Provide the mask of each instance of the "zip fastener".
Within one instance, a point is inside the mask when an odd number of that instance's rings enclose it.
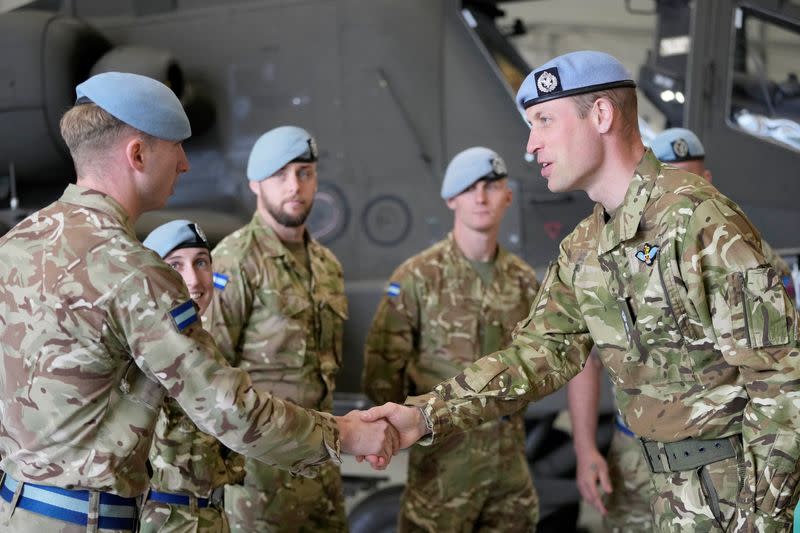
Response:
[[[753,348],[753,344],[750,333],[749,321],[748,317],[749,315],[749,311],[745,295],[744,282],[744,274],[740,272],[738,275],[740,279],[742,289],[741,290],[741,294],[743,313],[745,328],[746,338],[747,336],[748,347]]]
[[[681,334],[682,341],[685,341],[685,338],[681,330],[680,323],[674,309],[669,293],[669,289],[665,281],[665,280],[663,271],[660,260],[657,265],[659,276],[664,293],[665,298],[670,314],[675,322],[678,330]]]

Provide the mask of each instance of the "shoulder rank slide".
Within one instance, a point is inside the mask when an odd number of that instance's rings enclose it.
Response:
[[[179,331],[182,331],[190,325],[198,320],[197,311],[194,302],[190,299],[171,310],[170,313],[175,324]]]
[[[226,286],[228,282],[229,278],[228,276],[214,271],[213,276],[213,283],[214,287],[222,291]]]
[[[386,292],[387,295],[393,297],[398,296],[400,293],[400,284],[395,282],[391,282],[387,287]]]

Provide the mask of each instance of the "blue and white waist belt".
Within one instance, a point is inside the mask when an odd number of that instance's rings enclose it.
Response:
[[[25,482],[16,507],[38,514],[59,520],[80,525],[87,525],[88,519],[90,490],[72,490]],[[99,493],[98,525],[99,529],[110,529],[133,530],[136,516],[135,498],[127,498],[108,493]],[[0,497],[7,502],[12,502],[15,493],[19,485],[18,481],[6,475],[0,490]]]
[[[624,434],[635,439],[636,435],[627,427],[622,418],[620,414],[617,414],[615,418],[615,424],[617,428]]]
[[[162,492],[151,490],[147,496],[147,500],[168,504],[190,506],[191,502],[192,496],[172,493]],[[204,498],[196,497],[197,507],[200,508],[204,508],[209,506],[209,498]]]

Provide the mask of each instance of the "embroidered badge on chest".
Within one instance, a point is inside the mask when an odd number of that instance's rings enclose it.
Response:
[[[656,245],[650,245],[649,243],[645,243],[642,250],[637,250],[635,257],[640,261],[644,263],[650,267],[652,265],[655,259],[660,248]]]

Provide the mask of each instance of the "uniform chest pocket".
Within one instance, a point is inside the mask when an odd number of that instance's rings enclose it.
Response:
[[[423,323],[421,343],[423,348],[421,358],[441,361],[449,368],[448,362],[457,363],[451,368],[459,368],[476,360],[479,355],[480,348],[476,342],[480,335],[478,323],[480,312],[480,302],[475,301],[460,294],[449,292],[440,296],[438,301],[431,301],[422,319]]]
[[[306,294],[299,294],[290,288],[284,288],[280,290],[272,289],[261,290],[257,294],[259,305],[253,308],[243,343],[243,358],[254,365],[270,368],[301,368],[306,358],[307,336],[312,330],[310,309],[312,304]]]
[[[343,326],[343,322],[348,319],[348,305],[346,296],[343,294],[335,294],[327,297],[325,301],[321,303],[320,324],[320,334],[321,352],[333,354],[335,368],[330,369],[335,372],[341,366],[342,360],[341,348],[342,344]]]
[[[671,270],[668,257],[665,253],[649,264],[639,261],[632,262],[630,270],[617,270],[626,273],[622,280],[615,279],[609,280],[609,287],[621,287],[622,294],[612,295],[605,309],[607,318],[605,327],[615,330],[617,342],[610,347],[598,342],[604,360],[618,384],[623,387],[688,382],[695,381],[693,366],[687,349],[685,336],[686,314],[684,298]],[[618,339],[622,335],[627,342]]]
[[[691,332],[685,303],[687,294],[680,279],[673,271],[673,265],[667,253],[662,253],[654,264],[646,270],[643,277],[639,279],[634,275],[639,289],[633,302],[636,308],[636,316],[633,339],[641,361],[647,365],[646,374],[650,383],[690,382],[695,380],[694,370],[687,348],[687,338],[695,337]]]

